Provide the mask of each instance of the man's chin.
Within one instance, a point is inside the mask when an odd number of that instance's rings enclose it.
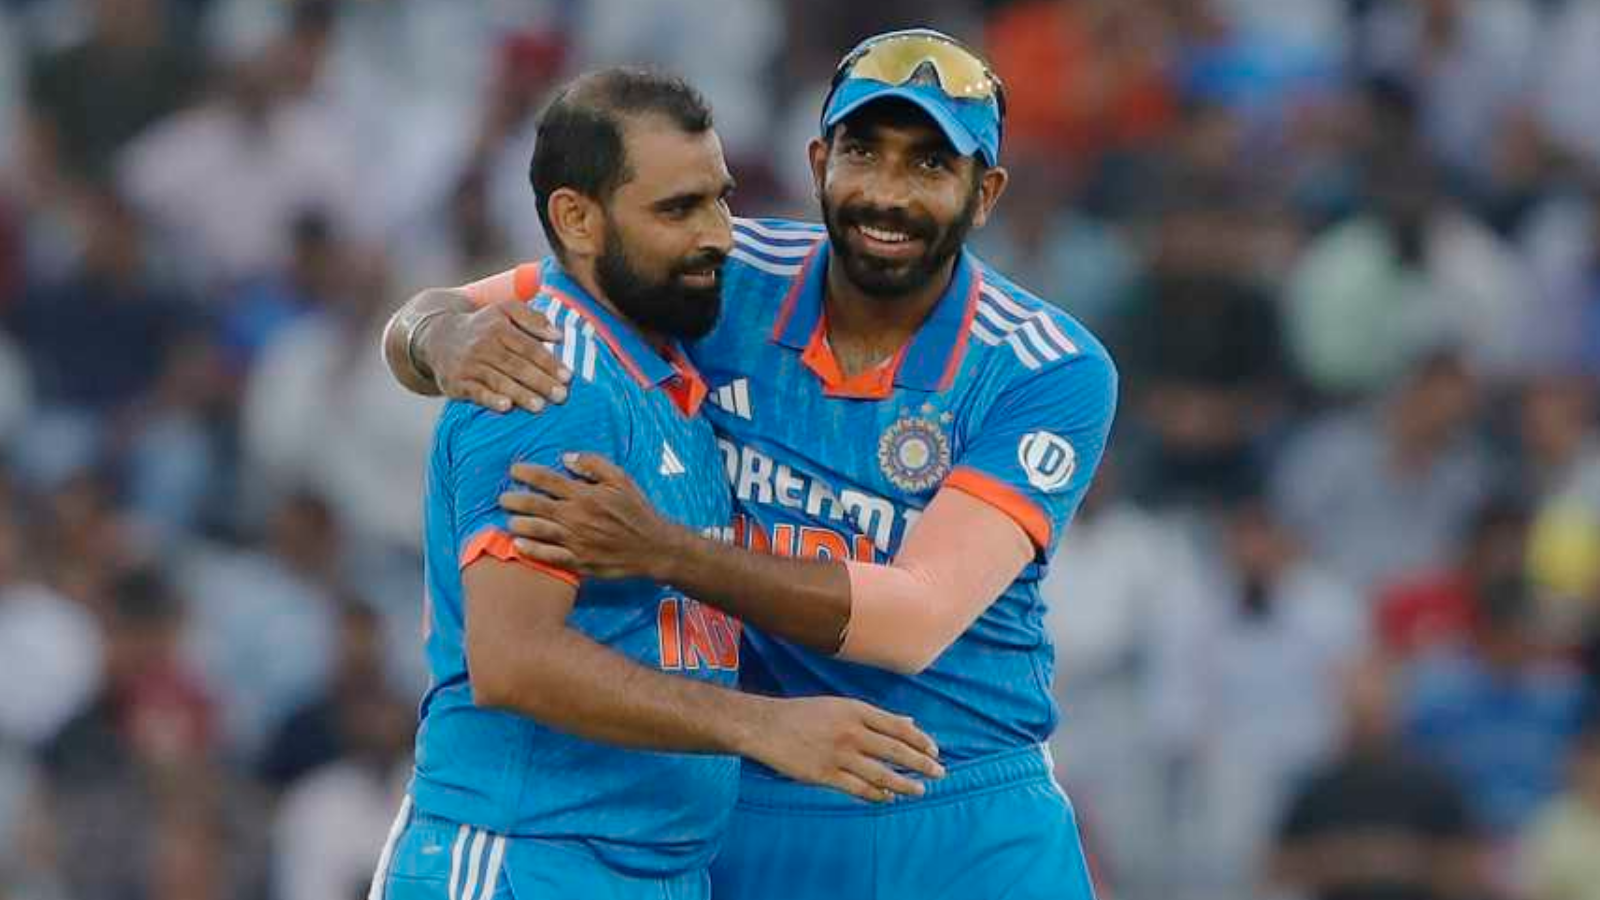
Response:
[[[930,276],[920,260],[912,261],[888,260],[864,254],[853,254],[845,263],[845,270],[851,282],[859,289],[868,295],[880,297],[897,297],[911,292],[926,284]]]

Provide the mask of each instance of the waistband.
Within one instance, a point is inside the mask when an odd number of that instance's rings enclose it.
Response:
[[[748,764],[742,770],[738,805],[742,808],[751,808],[867,814],[891,814],[926,807],[996,790],[1031,784],[1047,783],[1059,793],[1048,748],[1043,745],[1032,745],[968,761],[948,768],[943,779],[923,779],[926,791],[921,797],[898,797],[891,802],[877,803],[861,800],[837,790],[800,783]]]

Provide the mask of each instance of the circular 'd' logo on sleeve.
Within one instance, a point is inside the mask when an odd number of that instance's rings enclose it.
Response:
[[[1035,431],[1023,436],[1018,448],[1019,462],[1030,483],[1039,490],[1048,493],[1056,492],[1067,486],[1075,470],[1076,454],[1073,448],[1065,439],[1047,431]]]

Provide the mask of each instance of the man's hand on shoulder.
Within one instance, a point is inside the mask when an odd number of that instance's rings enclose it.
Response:
[[[486,305],[468,314],[446,313],[424,324],[417,338],[420,360],[432,371],[436,384],[447,397],[469,400],[482,406],[504,412],[516,406],[538,414],[547,402],[564,403],[571,375],[544,343],[561,341],[561,335],[544,316],[517,299]]]
[[[507,492],[500,497],[500,505],[511,514],[510,529],[517,537],[516,548],[527,558],[592,577],[605,578],[645,577],[660,581],[670,580],[662,564],[673,556],[679,543],[694,535],[661,517],[628,474],[608,461],[590,454],[572,454],[564,463],[573,478],[546,467],[520,463],[511,468],[513,478],[534,490]]]
[[[443,395],[503,412],[517,406],[536,414],[548,403],[564,403],[571,375],[545,344],[562,341],[562,333],[523,300],[510,299],[478,306],[461,290],[432,288],[413,297],[392,317],[384,337],[384,354],[392,373],[405,388],[418,393]]]

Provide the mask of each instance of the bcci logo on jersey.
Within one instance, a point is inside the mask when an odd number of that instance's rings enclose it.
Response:
[[[1074,449],[1066,440],[1050,432],[1036,431],[1023,436],[1018,448],[1018,460],[1030,484],[1042,492],[1051,493],[1064,488],[1069,482],[1075,470],[1076,456]]]
[[[932,417],[933,408],[925,405],[923,417],[904,414],[884,432],[880,439],[878,457],[882,473],[897,487],[909,493],[923,492],[939,484],[951,470],[950,444],[938,421]]]

